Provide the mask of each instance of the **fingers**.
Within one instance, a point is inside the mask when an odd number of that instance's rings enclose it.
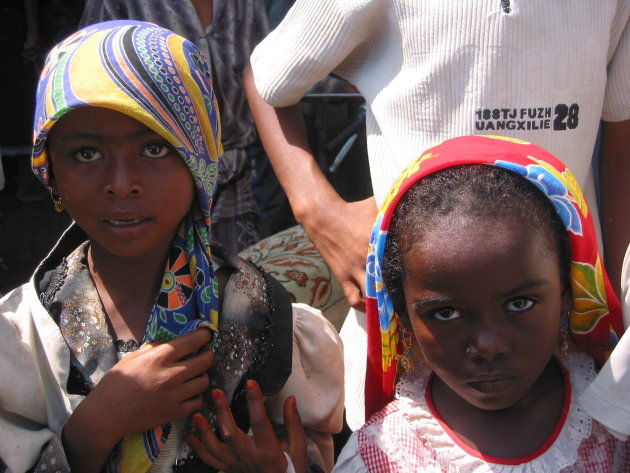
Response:
[[[141,345],[140,346],[137,350],[130,352],[125,358],[125,360],[131,360],[144,355],[146,352],[159,345],[159,344],[155,342],[150,342],[152,343],[145,343]]]
[[[212,431],[205,417],[197,413],[192,416],[198,430],[197,435],[185,438],[203,462],[222,471],[240,471],[271,472],[286,471],[287,461],[266,413],[262,394],[256,382],[248,381],[246,385],[248,409],[253,438],[238,428],[236,424],[224,393],[220,390],[213,390],[212,394],[217,422],[221,439]],[[304,433],[294,402],[286,407],[286,418],[291,424],[292,438],[291,442],[294,446],[296,461],[301,471],[306,471],[306,462]]]
[[[188,389],[194,389],[198,383],[205,383],[202,390],[205,390],[209,386],[207,372],[211,368],[214,358],[213,352],[207,349],[200,352],[189,358],[183,359],[179,361],[173,361],[168,358],[170,354],[160,349],[161,346],[154,349],[156,350],[148,356],[155,355],[156,363],[154,368],[164,383],[180,383],[185,385],[191,383]],[[185,396],[184,399],[190,396]]]
[[[219,459],[219,456],[233,456],[229,450],[224,450],[221,442],[212,430],[208,423],[206,418],[200,413],[196,413],[191,417],[196,426],[199,438],[193,435],[188,435],[185,440],[193,449],[203,462],[218,470],[223,471],[227,469],[227,464],[223,461]]]
[[[230,445],[234,443],[239,433],[242,433],[235,422],[225,394],[221,390],[215,389],[212,392],[212,396],[216,413],[217,421],[221,435],[224,441]]]
[[[186,440],[205,463],[222,471],[229,471],[231,466],[239,464],[239,460],[243,460],[247,458],[248,445],[250,441],[246,434],[237,427],[228,404],[224,393],[220,390],[213,390],[212,395],[214,402],[217,421],[223,441],[213,432],[204,416],[198,413],[193,415],[193,420],[198,430],[198,437],[192,436],[187,437]]]
[[[211,367],[213,359],[213,354],[208,349],[189,359],[183,360],[177,363],[177,365],[168,369],[172,374],[174,380],[179,380],[181,384],[177,394],[183,407],[186,411],[185,416],[203,407],[203,401],[201,395],[210,387],[210,380],[207,372]]]
[[[182,418],[187,417],[193,413],[197,412],[202,410],[204,406],[204,401],[202,395],[197,395],[186,400],[181,403],[181,410],[182,414],[177,418]]]
[[[182,381],[196,377],[209,370],[212,365],[214,358],[214,353],[208,349],[201,350],[209,339],[209,330],[205,329],[198,329],[185,335],[161,344],[156,342],[147,343],[142,345],[139,349],[133,352],[126,358],[131,359],[143,356],[149,352],[148,355],[162,364],[169,367],[173,376],[179,377]],[[200,352],[193,356],[187,357],[196,351]]]
[[[210,342],[212,335],[209,329],[201,328],[159,345],[157,349],[162,350],[167,352],[166,358],[173,361],[177,361],[197,351]]]
[[[185,375],[188,378],[196,377],[208,371],[212,365],[214,358],[214,353],[208,349],[198,353],[194,356],[176,363],[176,365]]]
[[[262,394],[258,385],[255,380],[247,380],[246,385],[247,392],[246,396],[248,407],[248,411],[250,422],[255,444],[258,446],[264,446],[269,444],[272,439],[275,439],[275,434],[272,426],[267,414]]]
[[[248,380],[246,384],[247,392],[246,396],[248,407],[248,412],[250,419],[250,426],[252,431],[254,443],[257,447],[264,451],[273,448],[277,443],[277,439],[267,415],[263,400],[262,394],[256,382],[252,380]],[[237,426],[224,393],[219,390],[213,390],[212,394],[214,401],[219,428],[224,441],[227,444],[236,452],[245,452],[251,442],[251,438]]]
[[[182,388],[180,396],[183,401],[199,396],[209,388],[210,382],[208,375],[204,374],[193,378],[187,381],[182,384]]]
[[[301,418],[297,409],[297,402],[295,396],[290,396],[285,402],[283,408],[283,417],[288,439],[288,453],[294,465],[296,472],[306,471],[307,464],[306,437]]]
[[[362,292],[359,286],[354,283],[350,281],[340,282],[345,297],[349,305],[355,309],[360,311],[365,312],[365,300],[363,297]]]

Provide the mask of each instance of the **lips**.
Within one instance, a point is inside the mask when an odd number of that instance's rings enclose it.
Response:
[[[144,219],[136,218],[134,219],[112,219],[104,220],[104,222],[113,226],[117,227],[121,227],[134,225],[139,224],[143,222],[148,221],[148,219]]]
[[[467,385],[482,393],[489,394],[503,392],[508,390],[516,383],[517,377],[505,374],[485,376],[480,377],[473,381],[467,382]]]
[[[120,227],[135,225],[151,220],[147,216],[134,211],[119,209],[108,214],[103,216],[102,222],[113,226]]]
[[[112,231],[115,231],[118,236],[127,237],[134,234],[142,229],[148,223],[153,219],[137,212],[117,210],[107,215],[101,220],[104,225]],[[129,232],[134,232],[133,234],[129,234]]]

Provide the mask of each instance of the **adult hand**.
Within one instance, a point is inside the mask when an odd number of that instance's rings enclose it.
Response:
[[[72,466],[77,471],[99,471],[87,466],[104,459],[118,441],[129,433],[141,432],[183,418],[200,409],[203,404],[201,395],[209,386],[208,371],[213,361],[213,354],[208,349],[193,355],[211,340],[211,333],[206,329],[199,329],[160,345],[147,345],[130,354],[112,368],[77,408],[64,428],[63,438]],[[91,445],[86,450],[85,445]]]
[[[358,310],[365,310],[364,292],[365,288],[365,267],[370,234],[378,210],[373,197],[357,202],[349,203],[343,200],[323,174],[309,147],[301,108],[297,105],[289,107],[275,108],[265,102],[256,89],[251,67],[247,66],[243,73],[244,86],[249,104],[262,142],[275,172],[289,199],[291,207],[298,222],[302,225],[341,286],[350,305]]]
[[[303,213],[301,222],[305,230],[330,268],[343,290],[348,303],[356,309],[365,311],[365,271],[367,254],[371,231],[377,214],[377,207],[373,197],[361,201],[349,203],[344,201],[339,197],[319,207],[319,211],[313,207],[310,212]]]
[[[236,425],[224,393],[219,390],[212,391],[222,442],[213,431],[204,416],[198,413],[193,415],[193,419],[198,429],[198,436],[190,435],[186,437],[186,442],[192,447],[203,462],[221,471],[228,473],[276,473],[286,471],[288,464],[281,444],[277,438],[267,415],[260,389],[255,381],[250,380],[246,383],[248,411],[253,436],[249,436]],[[306,472],[306,438],[294,397],[289,397],[284,403],[284,420],[288,438],[288,447],[287,452],[291,458],[296,472]]]

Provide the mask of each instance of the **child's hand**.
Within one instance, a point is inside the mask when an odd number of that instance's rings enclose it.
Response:
[[[253,437],[249,436],[237,427],[224,393],[219,390],[212,391],[219,427],[223,442],[213,432],[204,416],[197,413],[192,416],[199,432],[198,437],[190,435],[185,438],[203,462],[219,470],[228,473],[243,473],[247,472],[264,473],[276,473],[286,471],[288,465],[281,445],[276,436],[267,415],[260,389],[255,381],[249,380],[247,384],[247,403]],[[288,437],[288,453],[292,460],[296,472],[306,472],[306,438],[294,397],[290,397],[284,403],[284,422]]]
[[[72,450],[72,446],[76,441],[78,446],[89,442],[97,453],[108,453],[119,440],[129,433],[140,432],[183,418],[200,409],[203,404],[201,395],[209,386],[209,379],[206,373],[213,363],[213,353],[207,350],[186,359],[182,359],[194,353],[210,341],[211,335],[207,329],[199,329],[161,345],[147,345],[130,354],[111,369],[77,408],[64,428],[64,444]]]
[[[102,398],[103,402],[110,405],[113,410],[106,414],[112,423],[115,418],[121,423],[120,432],[124,435],[133,432],[141,432],[187,416],[203,406],[201,395],[209,386],[209,379],[207,373],[213,362],[213,354],[209,349],[189,358],[183,359],[199,350],[210,341],[211,335],[207,329],[199,329],[165,343],[147,345],[132,353],[118,363],[106,374],[90,396],[97,395]]]

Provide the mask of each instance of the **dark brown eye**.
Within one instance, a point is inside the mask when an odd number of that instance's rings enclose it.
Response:
[[[163,143],[155,142],[157,143],[150,143],[146,145],[143,151],[143,156],[151,158],[160,158],[165,156],[172,150],[169,146]]]
[[[534,301],[529,298],[525,297],[518,297],[508,302],[507,309],[508,311],[515,312],[526,311],[534,306]]]
[[[459,311],[453,308],[449,307],[442,307],[431,312],[430,315],[433,318],[438,321],[445,322],[460,319],[461,315]]]
[[[91,162],[99,160],[103,158],[103,154],[95,148],[87,147],[86,148],[82,148],[75,152],[73,156],[77,161],[85,163]]]

